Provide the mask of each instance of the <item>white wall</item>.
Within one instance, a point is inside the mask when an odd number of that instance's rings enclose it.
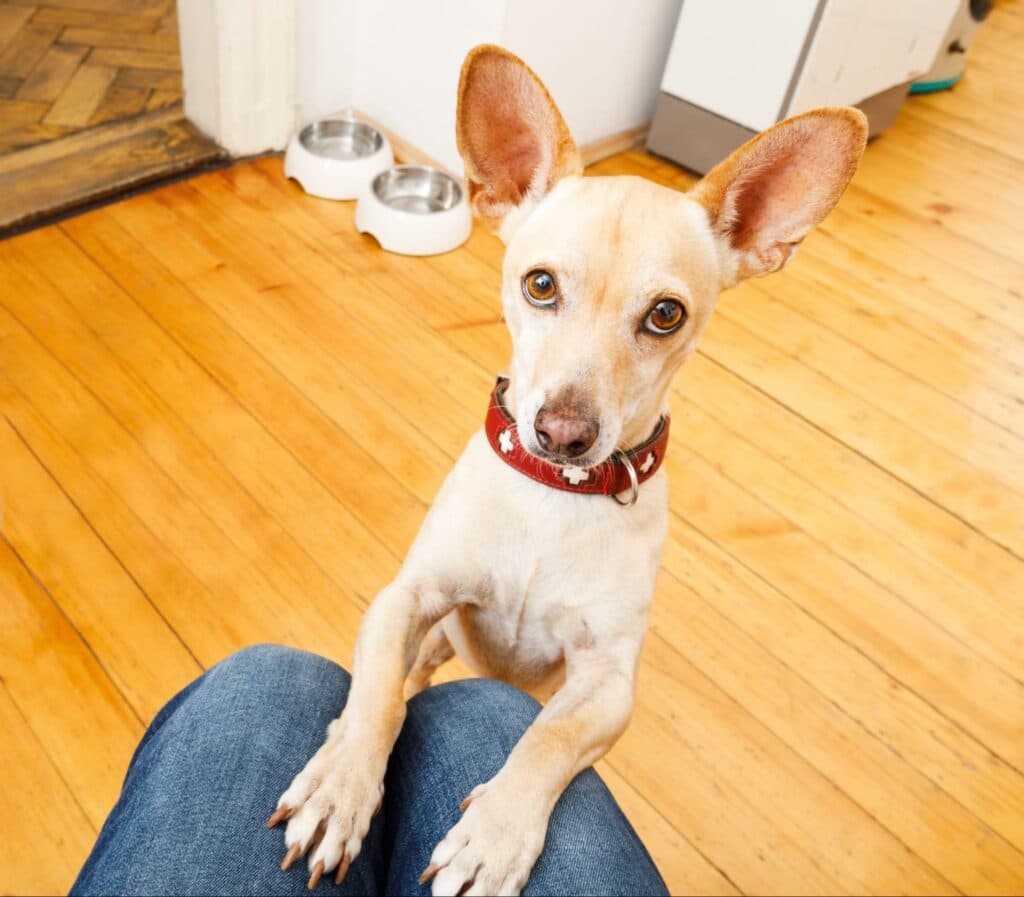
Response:
[[[178,0],[185,88],[185,110],[191,119],[234,154],[241,155],[282,148],[297,125],[350,108],[361,110],[452,171],[462,170],[453,139],[457,76],[467,50],[481,42],[501,43],[523,57],[545,80],[581,146],[646,123],[651,117],[681,0],[643,0],[638,4],[615,0]]]
[[[357,61],[352,106],[367,114],[446,167],[461,172],[461,163],[455,150],[454,125],[457,85],[462,62],[469,49],[482,42],[500,42],[505,12],[505,0],[358,0],[357,25]]]
[[[352,105],[354,83],[357,17],[357,0],[296,0],[296,122],[304,123],[326,116]]]
[[[467,49],[481,42],[498,42],[524,58],[546,82],[580,144],[586,144],[647,122],[651,117],[681,0],[645,0],[637,4],[608,0],[297,0],[296,118],[301,122],[350,107],[363,111],[442,164],[457,171],[462,170],[454,139],[455,101],[459,70]]]
[[[509,0],[501,44],[521,57],[539,74],[558,104],[578,144],[587,144],[648,122],[653,113],[682,0],[641,0],[632,3],[619,0]]]

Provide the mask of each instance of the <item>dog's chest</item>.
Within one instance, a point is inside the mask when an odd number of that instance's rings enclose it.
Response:
[[[535,687],[560,672],[563,656],[562,641],[558,634],[561,621],[538,615],[523,595],[519,601],[492,600],[459,606],[446,622],[445,629],[458,654],[478,672],[526,687]]]
[[[464,596],[443,626],[457,653],[479,672],[535,689],[560,675],[567,647],[590,637],[591,632],[613,633],[620,617],[629,625],[647,607],[664,533],[664,489],[653,480],[639,507],[624,511],[608,497],[571,495],[536,483],[501,463],[482,439],[471,442],[439,496],[412,553],[413,566],[435,569],[441,580]]]

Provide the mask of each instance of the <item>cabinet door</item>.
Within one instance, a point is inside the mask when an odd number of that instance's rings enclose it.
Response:
[[[807,42],[818,8],[824,0],[684,0],[662,84],[663,91],[754,130],[760,130],[776,122],[781,114],[797,64]]]
[[[892,87],[913,80],[930,69],[961,0],[829,0],[825,12],[814,35],[806,63],[800,74],[793,98],[785,114],[794,114],[823,105],[855,104]]]

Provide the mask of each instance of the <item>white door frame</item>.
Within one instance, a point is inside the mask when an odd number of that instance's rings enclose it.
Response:
[[[178,17],[182,60],[185,115],[232,155],[243,156],[284,148],[295,126],[296,18],[297,0],[178,0]]]

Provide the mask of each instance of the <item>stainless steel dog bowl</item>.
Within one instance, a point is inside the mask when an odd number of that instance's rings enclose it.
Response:
[[[308,125],[299,132],[299,142],[306,150],[315,155],[331,159],[352,160],[370,157],[379,151],[383,145],[383,135],[373,127],[355,120],[323,120]]]
[[[384,204],[394,209],[417,214],[428,214],[446,211],[456,206],[462,200],[462,189],[454,179],[440,171],[422,166],[406,165],[392,168],[379,174],[372,183],[373,194]]]
[[[397,253],[411,255],[430,255],[450,251],[465,242],[471,231],[471,215],[463,188],[454,178],[439,170],[419,165],[403,165],[388,169],[375,177],[369,190],[360,197],[356,212],[356,226],[359,231],[373,235],[383,248]]]
[[[354,199],[363,193],[376,175],[393,165],[393,157],[390,145],[382,133],[368,124],[352,119],[326,119],[306,125],[290,141],[285,158],[285,175],[297,180],[309,194],[331,199]]]

